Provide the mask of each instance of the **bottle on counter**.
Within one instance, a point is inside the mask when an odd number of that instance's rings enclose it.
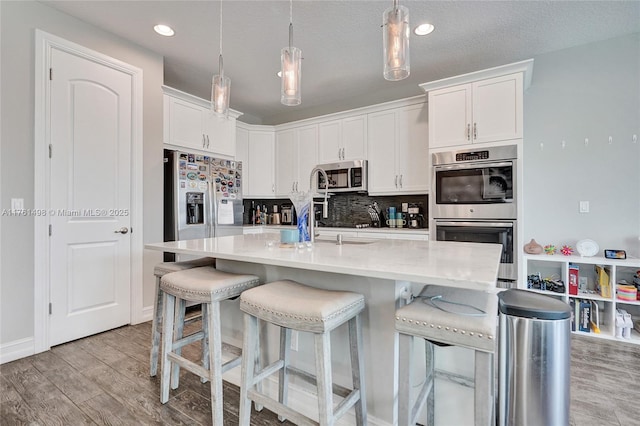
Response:
[[[256,208],[255,215],[255,224],[260,225],[261,223],[261,217],[260,206],[259,204]]]
[[[266,225],[267,223],[267,210],[266,205],[264,205],[262,206],[261,215],[261,224]]]
[[[254,225],[256,224],[256,216],[255,203],[253,200],[251,203],[251,208],[250,212],[251,218],[251,224]]]

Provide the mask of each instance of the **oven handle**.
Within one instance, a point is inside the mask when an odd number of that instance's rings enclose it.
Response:
[[[434,166],[435,171],[448,170],[471,169],[490,167],[498,167],[513,166],[514,162],[512,161],[505,161],[507,162],[487,163],[482,163],[482,162],[470,164],[461,164],[441,166]]]
[[[436,226],[472,226],[477,227],[481,226],[488,227],[506,227],[513,228],[514,224],[511,222],[452,222],[446,222],[436,221]]]

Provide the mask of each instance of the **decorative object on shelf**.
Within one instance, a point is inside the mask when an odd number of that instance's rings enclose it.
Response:
[[[290,14],[289,37],[289,45],[281,50],[281,104],[288,106],[296,106],[301,104],[301,70],[302,52],[300,48],[293,47],[293,34],[292,11],[292,0],[290,0]]]
[[[598,244],[594,241],[590,239],[584,239],[576,242],[576,249],[579,254],[583,257],[590,257],[595,256],[599,252],[599,248]]]
[[[408,77],[410,73],[409,40],[410,31],[409,18],[409,11],[406,7],[398,5],[398,0],[393,0],[393,6],[385,11],[383,15],[383,39],[384,67],[383,74],[385,79],[391,81],[399,81]]]
[[[572,247],[567,245],[563,245],[560,251],[561,251],[562,254],[566,256],[569,256],[573,254],[573,249]]]
[[[529,243],[525,244],[523,248],[525,253],[530,254],[541,254],[543,251],[543,247],[534,240],[536,239],[531,239]]]
[[[544,246],[544,250],[547,255],[553,255],[556,253],[556,249],[555,245],[550,244]]]
[[[230,87],[230,78],[224,75],[222,48],[223,44],[222,39],[222,28],[223,24],[222,13],[222,0],[220,0],[220,37],[219,60],[219,75],[214,75],[212,81],[211,104],[212,110],[217,114],[223,116],[228,117],[229,109]]]
[[[604,250],[605,258],[610,259],[619,259],[623,260],[626,259],[626,251],[622,250],[606,249]]]

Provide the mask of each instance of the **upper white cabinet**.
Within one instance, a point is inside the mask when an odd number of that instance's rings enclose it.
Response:
[[[429,145],[431,149],[508,140],[523,138],[523,90],[530,83],[533,60],[530,60],[420,85],[428,94],[429,134]]]
[[[210,102],[165,86],[163,98],[164,116],[163,124],[164,136],[164,143],[175,147],[196,150],[220,156],[234,157],[236,153],[236,118],[241,114],[231,110],[228,117],[219,117],[210,110]]]
[[[310,173],[313,168],[318,162],[318,125],[310,125],[306,126],[278,131],[276,134],[276,144],[275,148],[276,156],[276,165],[275,169],[276,181],[276,195],[283,197],[288,197],[291,192],[296,191],[307,192],[309,189],[309,179]]]
[[[367,159],[367,115],[356,116],[319,123],[318,128],[319,135],[318,152],[319,163],[330,163],[344,160]]]
[[[268,126],[252,126],[243,124],[237,128],[236,132],[237,144],[237,153],[236,160],[241,161],[243,169],[243,198],[273,198],[275,195],[274,152],[275,142],[275,133],[273,129]]]
[[[369,195],[389,195],[427,193],[429,189],[430,179],[428,153],[429,148],[428,141],[427,108],[425,103],[419,104],[368,114]]]

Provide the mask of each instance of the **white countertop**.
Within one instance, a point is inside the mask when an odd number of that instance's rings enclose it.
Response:
[[[383,279],[435,284],[480,290],[495,289],[502,246],[495,244],[466,243],[460,242],[350,239],[344,238],[345,242],[367,241],[369,244],[348,244],[338,245],[331,241],[318,241],[310,248],[280,247],[279,234],[265,233],[146,244],[145,248],[154,250],[254,263]]]

